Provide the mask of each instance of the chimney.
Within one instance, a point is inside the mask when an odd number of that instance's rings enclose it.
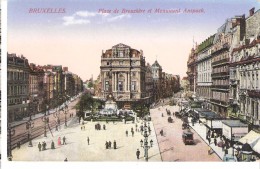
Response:
[[[253,8],[249,10],[249,13],[251,17],[254,13],[255,8]]]
[[[63,71],[65,72],[68,71],[68,67],[63,67]]]

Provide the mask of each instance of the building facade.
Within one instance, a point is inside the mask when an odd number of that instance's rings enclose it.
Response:
[[[212,80],[211,76],[212,70],[211,64],[212,58],[211,51],[215,35],[213,35],[201,43],[198,47],[198,55],[196,63],[197,67],[197,72],[198,70],[197,77],[197,82],[196,93],[197,97],[204,101],[205,105],[204,104],[205,108],[211,108],[210,99],[212,95],[211,92]]]
[[[17,56],[16,54],[9,54],[8,52],[7,57],[7,97],[8,95],[7,102],[7,111],[8,122],[12,122],[18,120],[20,120],[25,117],[28,117],[31,112],[30,112],[28,108],[29,102],[29,79],[30,69],[28,61],[25,57],[21,56]]]
[[[230,89],[231,93],[230,98],[231,102],[231,106],[229,115],[233,118],[238,118],[248,123],[251,128],[253,128],[257,125],[259,130],[260,118],[260,79],[259,81],[260,67],[260,11],[254,12],[254,7],[249,11],[249,15],[246,19],[244,15],[242,17],[234,19],[235,26],[234,29],[233,45],[234,47],[231,53],[230,82],[231,86]]]
[[[119,107],[124,107],[125,105],[129,105],[130,102],[142,100],[146,97],[145,88],[145,70],[146,72],[145,63],[145,59],[143,55],[143,51],[141,50],[139,51],[121,43],[116,45],[102,53],[101,60],[100,73],[102,86],[102,90],[101,92],[104,99],[109,95],[113,95]]]
[[[232,24],[231,19],[228,19],[218,30],[216,35],[215,36],[211,52],[212,58],[212,76],[211,74],[212,80],[212,88],[211,86],[212,95],[210,101],[212,105],[212,110],[219,113],[220,116],[224,118],[227,117],[227,109],[229,105],[229,73],[230,47],[232,39],[232,32],[231,34]]]

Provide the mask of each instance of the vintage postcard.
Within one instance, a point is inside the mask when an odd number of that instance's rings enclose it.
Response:
[[[179,162],[200,162],[198,166],[204,162],[250,162],[259,163],[260,155],[260,10],[260,0],[219,0],[103,0],[9,0],[7,4],[7,107],[7,152],[7,163],[9,167],[19,162],[31,166],[38,162],[46,163],[51,162],[61,163],[82,162],[86,165],[95,162],[130,162],[137,164],[151,162],[171,162],[170,167]]]

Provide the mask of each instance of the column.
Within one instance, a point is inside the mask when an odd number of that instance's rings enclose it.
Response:
[[[124,83],[125,88],[124,86],[124,92],[128,91],[127,90],[127,72],[124,73],[125,77],[124,80],[125,78]]]
[[[116,81],[118,81],[117,72],[115,72],[115,91],[117,91],[117,86],[118,82]]]
[[[131,82],[130,78],[131,74],[131,70],[128,74],[128,91],[132,90],[131,89]]]
[[[128,78],[128,72],[126,72],[126,91],[128,91],[128,81],[129,83]]]
[[[115,89],[114,82],[114,73],[112,71],[112,91],[113,93]]]
[[[141,82],[142,84],[141,79],[141,72],[138,72],[138,77],[139,81],[138,86],[138,91],[141,95]]]

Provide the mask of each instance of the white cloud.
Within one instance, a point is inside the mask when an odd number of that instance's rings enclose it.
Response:
[[[63,22],[64,20],[63,25],[67,26],[72,25],[78,25],[89,24],[90,22],[90,20],[82,19],[77,19],[73,16],[67,16],[63,17]]]
[[[121,15],[120,15],[113,17],[107,19],[108,22],[112,22],[121,20],[125,18],[131,18],[131,15],[127,14],[125,14],[127,15],[123,14]]]
[[[91,23],[91,21],[94,21],[94,17],[97,22],[99,20],[98,17],[102,17],[103,24],[105,22],[115,22],[123,19],[130,18],[131,18],[131,15],[129,14],[124,14],[116,16],[112,16],[108,13],[102,13],[86,11],[78,11],[76,12],[70,16],[65,16],[62,18],[63,22],[63,25],[67,26],[74,25],[82,25]]]
[[[74,14],[75,15],[82,17],[93,17],[97,15],[98,14],[94,12],[84,11],[79,11]]]

